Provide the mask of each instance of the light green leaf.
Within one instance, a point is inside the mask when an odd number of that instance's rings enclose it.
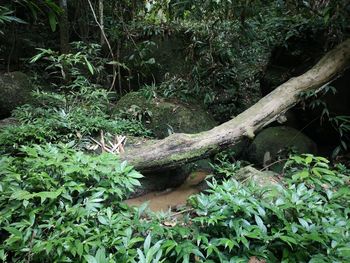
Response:
[[[22,238],[22,233],[17,229],[13,227],[3,227],[3,229],[4,229],[10,233],[11,234],[17,237]]]
[[[307,230],[309,230],[309,225],[307,221],[302,218],[298,218],[298,220],[303,227]]]
[[[96,258],[90,255],[84,255],[85,260],[89,263],[98,263],[96,259],[94,259]]]
[[[255,220],[260,229],[266,234],[267,233],[267,229],[263,222],[263,220],[257,215],[255,215]]]
[[[98,216],[98,220],[101,224],[106,225],[108,225],[108,222],[106,218],[102,216]]]
[[[48,16],[50,27],[53,33],[54,31],[55,33],[57,26],[57,18],[54,12],[50,11],[48,14]]]
[[[62,189],[60,189],[54,192],[51,192],[45,191],[34,194],[33,195],[37,197],[40,197],[41,199],[41,204],[47,199],[55,199],[62,193]]]
[[[89,70],[92,76],[94,73],[94,68],[90,62],[89,62],[85,56],[84,55],[84,59]]]

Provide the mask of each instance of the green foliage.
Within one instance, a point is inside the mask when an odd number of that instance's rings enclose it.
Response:
[[[20,125],[7,127],[0,132],[0,145],[2,146],[0,152],[10,152],[17,151],[23,145],[30,145],[34,143],[56,142],[68,142],[73,141],[78,142],[86,136],[93,136],[98,134],[102,130],[114,134],[124,134],[136,136],[150,136],[151,132],[144,127],[141,122],[135,119],[117,117],[108,115],[108,94],[105,90],[82,86],[78,91],[71,93],[61,94],[50,92],[40,92],[38,91],[33,94],[36,101],[33,105],[26,105],[16,109],[13,115],[19,121]]]
[[[220,185],[214,180],[210,185],[209,194],[202,194],[192,199],[195,211],[198,216],[192,219],[200,226],[202,239],[201,246],[213,261],[228,262],[235,255],[242,258],[253,256],[265,259],[269,262],[348,262],[350,254],[348,249],[350,240],[349,232],[350,228],[348,212],[350,190],[347,184],[349,177],[345,176],[336,169],[330,168],[326,159],[309,155],[293,156],[288,163],[286,174],[287,178],[285,187],[260,189],[253,185],[244,186],[233,179],[226,180]]]
[[[13,22],[21,23],[25,23],[26,22],[21,19],[17,18],[18,17],[14,16],[14,11],[11,10],[4,6],[0,6],[0,25],[2,25],[6,23]],[[0,30],[0,34],[3,34],[3,31]]]
[[[158,69],[158,65],[153,56],[152,51],[156,50],[156,45],[154,41],[146,40],[139,43],[131,42],[129,46],[125,47],[132,50],[132,53],[125,58],[124,68],[128,69],[129,73],[127,77],[128,81],[136,80],[135,77],[137,77],[137,81],[140,81],[140,79],[150,78],[154,79],[152,73]]]
[[[221,176],[224,178],[230,178],[234,174],[243,166],[244,162],[245,161],[241,161],[231,162],[230,160],[234,159],[235,152],[231,151],[228,150],[220,153],[215,156],[215,160],[214,161],[211,165],[214,170],[216,177]]]
[[[332,157],[336,157],[341,151],[347,152],[349,147],[350,135],[350,116],[346,116],[338,115],[339,116],[330,117],[329,119],[333,127],[337,132],[339,136],[340,145],[339,145],[335,148],[333,152]]]
[[[61,8],[56,4],[54,0],[45,0],[38,3],[37,1],[29,0],[18,0],[16,2],[30,10],[31,13],[34,18],[37,19],[39,14],[41,14],[45,13],[47,16],[50,27],[53,33],[54,32],[55,32],[57,27],[58,21],[58,17],[62,12]]]
[[[177,48],[185,55],[189,70],[177,74],[160,76],[163,82],[155,85],[153,90],[158,96],[175,97],[185,100],[198,99],[205,103],[218,121],[223,122],[238,114],[256,102],[261,96],[259,81],[268,63],[273,49],[278,46],[282,46],[288,49],[288,45],[310,37],[324,44],[324,50],[328,49],[343,39],[348,18],[346,1],[269,1],[205,1],[201,0],[189,1],[174,1],[147,1],[144,12],[140,10],[139,17],[135,18],[135,23],[123,24],[119,31],[118,38],[125,35],[127,50],[131,48],[138,50],[137,46],[144,46],[144,39],[152,40],[162,38],[176,39],[180,38],[184,40],[184,45]],[[126,60],[132,76],[148,76],[154,72],[158,73],[157,69],[143,70],[138,66],[147,61],[153,55],[149,53],[146,57],[130,55],[140,60],[134,65]],[[145,82],[149,83],[157,80],[141,78],[141,86]],[[140,86],[140,79],[137,83],[132,84]],[[126,78],[130,79],[130,73]]]
[[[144,205],[135,210],[129,210],[120,202],[139,182],[140,175],[124,162],[120,163],[117,156],[104,153],[98,156],[89,156],[66,145],[39,145],[21,148],[21,157],[15,158],[3,156],[0,161],[0,219],[1,235],[0,256],[10,262],[28,260],[35,262],[44,260],[57,261],[92,262],[247,262],[252,256],[272,262],[346,262],[350,260],[349,248],[350,242],[349,206],[350,190],[348,185],[349,171],[343,166],[331,167],[326,159],[309,155],[294,156],[287,162],[284,185],[262,188],[250,183],[241,183],[233,179],[237,166],[222,166],[221,172],[227,176],[220,184],[214,178],[209,184],[210,189],[191,198],[192,212],[184,216],[180,222],[166,214],[146,214]]]
[[[350,116],[338,115],[330,111],[327,104],[324,100],[324,96],[328,94],[336,94],[337,90],[332,86],[328,85],[320,92],[311,91],[303,92],[300,95],[304,108],[307,107],[313,110],[317,109],[321,111],[320,118],[319,116],[321,126],[326,120],[331,124],[332,128],[336,131],[339,137],[339,145],[335,147],[332,153],[332,158],[336,157],[342,152],[347,152],[350,139]]]
[[[210,190],[190,198],[191,212],[176,220],[168,214],[150,214],[145,211],[146,205],[132,211],[122,202],[139,183],[140,174],[112,154],[89,155],[77,149],[87,136],[95,136],[102,130],[107,133],[149,136],[150,132],[140,123],[151,118],[152,112],[135,107],[114,116],[110,113],[110,94],[95,84],[105,84],[107,59],[103,58],[100,45],[74,42],[72,54],[60,54],[57,47],[39,49],[40,53],[32,58],[32,62],[39,62],[40,72],[49,72],[49,78],[44,81],[53,83],[52,87],[61,92],[35,92],[35,104],[22,106],[13,113],[21,125],[4,128],[0,133],[0,230],[0,260],[12,262],[247,262],[253,256],[270,262],[350,262],[349,170],[341,165],[333,167],[326,159],[310,155],[292,156],[286,165],[281,186],[264,188],[236,181],[234,175],[243,164],[228,162],[224,155],[214,166],[216,174],[223,175],[222,183],[214,180],[208,182]],[[313,39],[323,35],[327,40],[326,49],[343,39],[348,22],[346,1],[269,1],[196,0],[142,1],[105,1],[105,30],[117,45],[116,57],[125,61],[113,61],[108,64],[117,66],[121,84],[134,80],[139,86],[156,81],[153,75],[160,68],[153,55],[157,48],[151,37],[155,35],[166,37],[171,34],[184,36],[185,46],[181,48],[186,55],[186,63],[190,65],[188,72],[164,77],[165,82],[145,87],[142,91],[146,97],[173,97],[189,101],[194,98],[203,101],[221,122],[249,107],[260,96],[259,81],[274,47],[288,44],[290,40],[302,38],[311,32]],[[39,1],[19,0],[0,7],[0,25],[17,20],[17,6],[24,6],[40,26],[44,22],[38,17],[42,13],[47,14],[52,32],[56,29],[58,16],[61,11],[52,0]],[[85,32],[85,39],[97,39],[99,32],[92,24],[91,15],[72,20],[75,33]],[[339,131],[342,147],[346,148],[349,119],[343,116],[333,116],[326,110],[321,114],[327,116]],[[79,16],[82,1],[72,1],[70,13]],[[315,101],[314,106],[323,105],[321,101]],[[124,50],[133,50],[125,57]],[[65,146],[59,142],[71,142]]]
[[[309,154],[305,154],[300,156],[292,156],[286,164],[284,168],[289,169],[289,173],[293,172],[292,179],[296,182],[302,182],[313,188],[318,187],[323,187],[316,189],[320,191],[325,190],[328,186],[322,184],[328,184],[334,186],[342,183],[342,178],[339,178],[337,172],[330,167],[329,162],[326,158],[322,157],[315,157]]]
[[[131,121],[145,122],[149,122],[152,116],[152,112],[151,111],[147,109],[143,109],[136,105],[130,105],[132,106],[128,109],[123,110],[119,110],[119,112],[120,113],[116,114],[122,118],[127,119]]]
[[[45,91],[37,91],[33,93],[34,100],[32,104],[20,107],[13,112],[13,116],[17,119],[20,125],[7,127],[0,132],[0,142],[1,148],[0,153],[12,153],[16,151],[23,145],[39,144],[47,142],[55,143],[75,141],[76,143],[80,142],[87,136],[95,136],[101,131],[112,134],[124,134],[136,136],[150,136],[152,133],[143,126],[140,119],[135,117],[130,113],[120,114],[117,116],[111,114],[109,109],[111,104],[109,100],[111,94],[97,85],[92,83],[93,79],[88,76],[97,72],[100,77],[103,71],[104,61],[99,59],[100,46],[93,44],[88,45],[81,42],[77,42],[72,45],[81,51],[75,53],[67,54],[60,54],[54,51],[44,49],[31,60],[32,64],[43,58],[49,63],[44,70],[51,71],[51,76],[58,78],[59,89],[60,93]]]
[[[123,251],[129,246],[125,242],[125,237],[128,242],[139,242],[139,238],[133,239],[129,238],[132,222],[129,213],[120,207],[119,202],[129,194],[135,186],[139,186],[138,179],[143,177],[125,162],[121,162],[115,155],[105,153],[97,156],[91,156],[74,150],[68,145],[49,145],[26,147],[21,148],[22,158],[14,158],[3,156],[0,160],[0,234],[0,254],[4,261],[7,255],[9,261],[26,260],[31,262],[48,261],[72,261],[81,262],[84,257],[87,262],[127,262],[116,260],[125,258]],[[115,261],[110,261],[110,252],[120,250],[118,255],[114,253]],[[108,249],[107,255],[104,249]]]
[[[48,49],[38,48],[39,53],[30,60],[31,63],[35,63],[43,59],[46,63],[45,71],[50,72],[51,78],[55,79],[71,80],[73,84],[67,86],[73,88],[76,82],[91,81],[92,75],[96,75],[97,79],[101,79],[106,61],[106,59],[101,58],[100,55],[101,47],[97,44],[88,44],[81,42],[71,42],[72,49],[72,53],[64,54],[60,54],[59,52]]]

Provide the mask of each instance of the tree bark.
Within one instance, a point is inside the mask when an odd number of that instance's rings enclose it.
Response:
[[[69,53],[70,49],[69,40],[69,30],[68,11],[67,0],[61,0],[59,1],[62,11],[62,15],[61,13],[59,21],[60,33],[60,46],[61,52],[62,54],[66,54]]]
[[[100,45],[102,46],[104,43],[105,42],[103,33],[104,29],[104,2],[103,0],[99,0],[99,20],[100,20],[99,22],[101,26],[100,39]]]
[[[164,139],[138,147],[132,147],[121,156],[122,159],[127,161],[140,171],[150,171],[168,168],[176,167],[188,162],[207,157],[220,151],[236,144],[244,137],[253,138],[256,131],[276,120],[297,103],[300,101],[300,93],[313,90],[317,92],[323,88],[346,68],[350,63],[350,38],[329,52],[312,68],[302,75],[291,79],[278,87],[251,107],[233,119],[214,128],[208,131],[195,134],[174,134]]]

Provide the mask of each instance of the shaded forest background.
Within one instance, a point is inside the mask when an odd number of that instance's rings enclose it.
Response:
[[[329,51],[350,37],[350,5],[348,0],[252,0],[148,0],[144,1],[128,0],[20,0],[12,1],[0,0],[0,260],[7,262],[148,262],[350,262],[349,184],[350,80],[349,69],[343,71],[319,93],[312,91],[300,94],[300,103],[255,135],[248,132],[246,138],[238,144],[207,158],[171,169],[159,169],[150,173],[137,171],[120,157],[128,147],[138,148],[178,133],[194,134],[204,132],[230,120],[248,109],[288,79],[301,75],[313,66]],[[129,207],[124,200],[150,192],[177,188],[196,171],[214,175],[195,187],[202,192],[192,197],[181,207],[169,207],[169,212],[151,213],[145,204],[135,208]]]

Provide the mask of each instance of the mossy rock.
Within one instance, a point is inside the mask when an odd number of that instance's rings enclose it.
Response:
[[[175,101],[168,101],[161,99],[154,99],[148,100],[140,92],[131,92],[122,97],[117,103],[114,110],[117,114],[118,111],[126,111],[134,105],[138,106],[141,111],[150,112],[152,116],[149,121],[145,122],[145,126],[151,130],[152,130],[156,137],[161,139],[166,137],[171,133],[187,133],[192,134],[208,130],[216,126],[214,119],[207,112],[196,105],[190,104],[185,104]]]
[[[7,118],[0,120],[0,132],[3,128],[4,129],[9,126],[11,126],[18,125],[18,121],[14,118],[10,118],[12,117],[8,118]]]
[[[152,72],[152,73],[157,81],[164,81],[165,75],[168,74],[172,76],[176,75],[179,76],[188,74],[191,70],[190,63],[186,63],[186,53],[183,51],[187,48],[186,40],[183,34],[178,34],[164,35],[155,35],[150,39],[156,44],[151,50],[151,55],[159,65],[156,71]]]
[[[31,98],[31,94],[30,94],[33,89],[32,85],[31,85],[27,75],[21,72],[13,72],[11,73],[0,74],[0,119],[8,117],[11,115],[11,111],[17,107],[22,105],[28,102]]]
[[[293,128],[285,126],[279,126],[277,127],[272,127],[265,129],[259,133],[253,141],[249,148],[247,152],[247,159],[253,163],[260,165],[267,165],[275,161],[279,158],[283,158],[287,157],[290,150],[292,150],[298,153],[306,153],[317,154],[317,146],[314,141],[299,131]],[[273,168],[273,171],[280,172],[283,167],[283,162]]]
[[[274,186],[280,184],[280,181],[278,177],[278,174],[271,171],[260,171],[251,166],[245,166],[247,167],[240,168],[236,173],[234,178],[244,184],[248,184],[252,182],[257,186],[261,187],[265,187]]]

